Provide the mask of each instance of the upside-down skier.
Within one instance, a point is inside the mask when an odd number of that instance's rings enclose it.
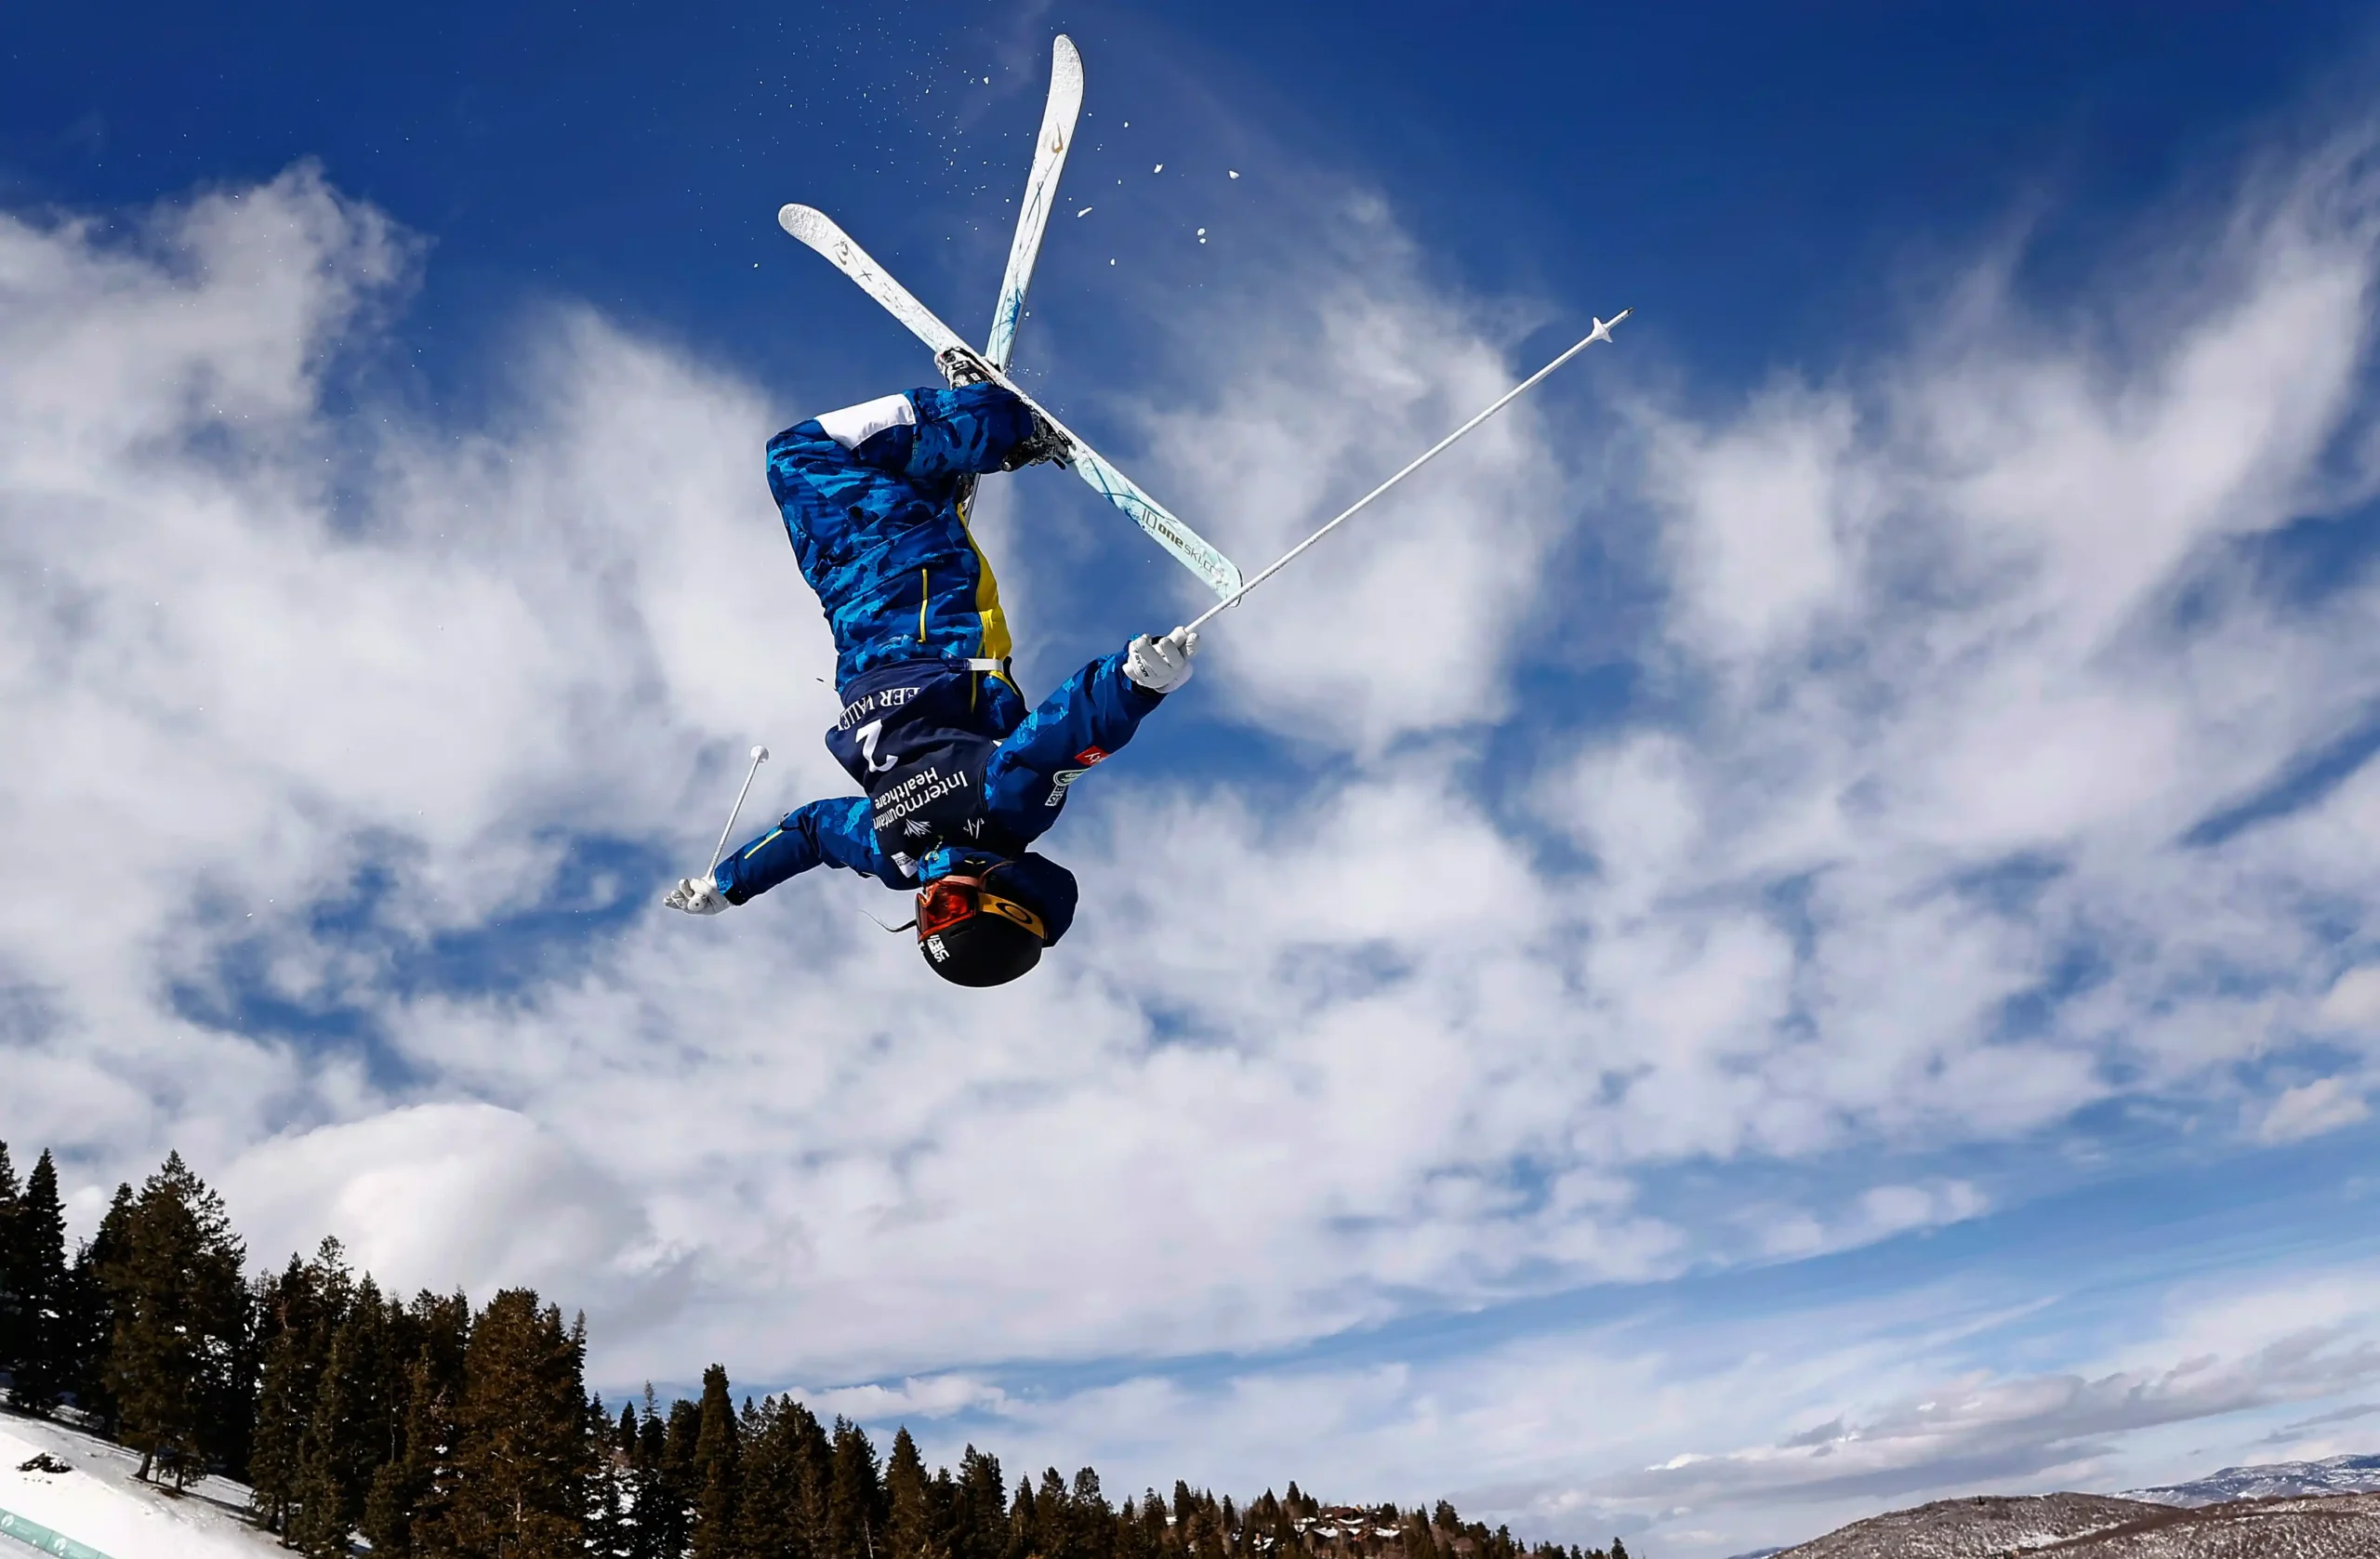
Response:
[[[820,864],[853,870],[915,894],[917,940],[930,969],[957,984],[988,987],[1021,977],[1069,928],[1078,898],[1072,874],[1027,847],[1057,821],[1075,780],[1122,747],[1149,712],[1190,678],[1196,631],[1146,636],[1082,667],[1029,713],[1009,673],[1012,644],[991,566],[974,544],[963,513],[978,475],[1065,458],[1066,444],[1027,403],[954,352],[942,364],[953,387],[917,389],[826,414],[781,432],[768,443],[769,478],[803,576],[819,599],[835,638],[840,716],[825,741],[866,795],[812,801],[720,861],[708,877],[681,879],[664,903],[694,915],[717,914]]]

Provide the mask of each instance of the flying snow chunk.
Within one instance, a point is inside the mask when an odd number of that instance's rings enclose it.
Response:
[[[1078,211],[1078,218],[1089,215],[1094,207],[1088,205]]]
[[[1241,176],[1237,170],[1227,170],[1229,178],[1234,179],[1238,179]]]
[[[1161,174],[1164,165],[1160,163],[1155,165],[1152,172]]]

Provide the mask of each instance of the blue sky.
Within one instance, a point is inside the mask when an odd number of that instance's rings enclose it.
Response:
[[[1524,1531],[1694,1559],[1802,1538],[1885,1506],[1979,1488],[2132,1487],[2239,1461],[2365,1448],[2380,1395],[2372,1162],[2380,1012],[2375,323],[2380,289],[2372,10],[2347,7],[1262,7],[421,8],[400,27],[313,7],[34,16],[0,41],[0,681],[11,856],[0,924],[0,1140],[60,1148],[81,1222],[173,1144],[224,1187],[263,1261],[331,1232],[399,1285],[533,1283],[589,1311],[607,1394],[726,1365],[736,1381],[1039,1466],[1459,1505]],[[1019,362],[1066,418],[1250,569],[1619,307],[1624,330],[1214,628],[1197,684],[1078,795],[1051,847],[1087,884],[1081,925],[1031,982],[984,996],[928,988],[864,883],[805,879],[716,922],[667,916],[655,892],[707,847],[751,741],[771,743],[756,810],[847,788],[822,748],[828,646],[768,506],[758,450],[778,427],[926,377],[908,337],[773,224],[782,201],[820,205],[962,329],[984,326],[1058,30],[1082,47],[1090,86]],[[987,487],[983,521],[1033,687],[1197,605],[1189,580],[1067,477],[1034,470]]]

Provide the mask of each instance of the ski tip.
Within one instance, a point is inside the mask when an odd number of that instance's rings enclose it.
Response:
[[[1050,107],[1070,119],[1078,112],[1084,87],[1084,73],[1081,59],[1072,41],[1064,33],[1056,35],[1053,46]]]
[[[808,232],[817,231],[821,225],[831,227],[832,223],[823,213],[811,206],[796,203],[788,203],[781,206],[777,214],[778,223],[783,230],[795,237],[803,237]]]

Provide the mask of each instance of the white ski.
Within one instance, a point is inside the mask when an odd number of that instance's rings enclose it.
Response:
[[[1069,38],[1060,33],[1054,43],[1051,84],[985,354],[990,364],[1005,372],[1010,364],[1030,281],[1080,110],[1085,86],[1081,58]]]
[[[787,204],[777,214],[781,228],[826,258],[916,335],[938,357],[954,350],[982,364],[989,377],[1026,402],[1067,444],[1071,467],[1080,478],[1117,506],[1221,597],[1231,597],[1240,589],[1240,573],[1231,562],[1138,486],[1010,379],[1002,368],[988,363],[886,271],[823,212],[800,204]]]

